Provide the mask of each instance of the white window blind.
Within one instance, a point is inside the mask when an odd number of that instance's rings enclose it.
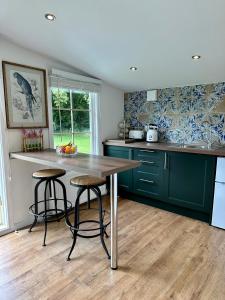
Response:
[[[80,75],[53,69],[51,75],[50,73],[49,79],[51,87],[61,88],[87,92],[99,93],[101,89],[101,81],[97,79]]]

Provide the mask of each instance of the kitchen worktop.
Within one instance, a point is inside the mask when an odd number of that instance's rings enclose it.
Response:
[[[45,149],[47,150],[36,152],[21,152],[11,153],[9,157],[13,158],[41,164],[53,167],[59,167],[63,168],[68,171],[75,171],[91,175],[102,177],[128,170],[137,167],[141,164],[137,161],[132,161],[124,159],[107,157],[105,156],[80,153],[73,157],[64,157],[58,156],[54,150],[50,149]]]
[[[113,146],[127,147],[132,148],[136,148],[154,150],[168,151],[175,152],[180,152],[198,154],[202,154],[216,156],[225,157],[225,146],[217,147],[213,147],[210,149],[204,148],[203,150],[199,145],[199,148],[192,148],[187,145],[184,147],[185,146],[179,144],[159,143],[148,143],[144,141],[139,142],[135,142],[126,144],[119,141],[117,142],[118,141],[108,142],[107,141],[103,142],[104,145]]]

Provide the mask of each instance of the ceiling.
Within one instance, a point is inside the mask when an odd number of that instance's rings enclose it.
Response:
[[[26,48],[31,49],[82,70],[94,76],[102,79],[126,91],[131,91],[144,89],[181,86],[202,83],[225,81],[225,0],[105,0],[41,0],[37,1],[19,0],[0,0],[0,33]],[[43,17],[46,12],[54,13],[56,17],[56,22],[49,22]],[[203,57],[198,61],[192,61],[191,56],[198,53]],[[134,72],[129,70],[130,66],[137,66],[138,70]]]

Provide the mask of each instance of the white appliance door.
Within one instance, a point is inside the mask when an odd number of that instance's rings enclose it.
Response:
[[[214,201],[213,207],[212,222],[211,224],[214,226],[225,229],[225,183],[220,183],[216,182],[215,184]]]
[[[225,158],[217,158],[217,164],[216,173],[216,177],[215,181],[218,182],[225,182]]]

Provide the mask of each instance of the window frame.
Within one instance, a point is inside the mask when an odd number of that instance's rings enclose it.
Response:
[[[61,136],[66,135],[71,136],[71,141],[76,143],[76,135],[78,134],[85,133],[90,135],[90,150],[89,154],[98,154],[99,152],[99,145],[97,140],[96,139],[97,134],[98,130],[98,114],[95,113],[98,111],[98,102],[97,104],[98,93],[96,93],[85,91],[78,90],[69,88],[57,87],[50,87],[50,110],[49,118],[52,120],[51,125],[49,128],[49,133],[50,147],[54,149],[54,136]],[[70,108],[60,108],[59,106],[59,112],[62,111],[70,111],[71,113],[71,131],[69,132],[63,131],[62,133],[62,128],[61,128],[61,132],[57,133],[54,132],[53,123],[53,110],[58,110],[55,108],[53,108],[52,103],[52,89],[54,88],[69,91]],[[85,131],[74,131],[74,112],[77,112],[75,111],[89,112],[89,130]],[[90,102],[89,109],[77,109],[72,107],[72,94],[74,93],[88,93],[90,98]],[[78,151],[79,153],[79,149],[78,147]],[[60,126],[61,127],[61,123]]]

